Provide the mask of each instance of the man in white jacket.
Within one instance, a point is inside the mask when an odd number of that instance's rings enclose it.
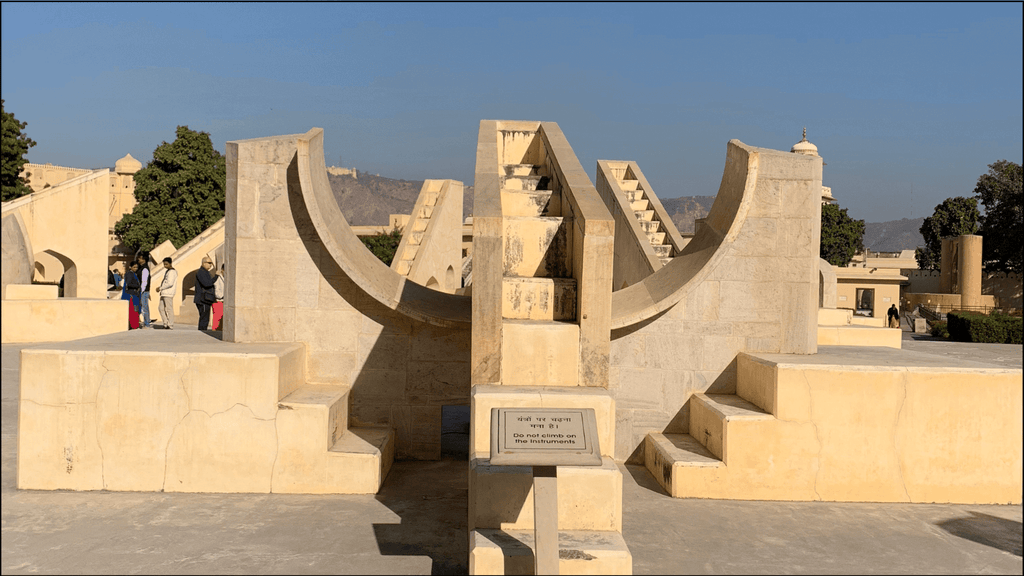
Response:
[[[178,274],[172,265],[172,259],[169,257],[165,257],[162,262],[163,266],[166,270],[160,285],[156,290],[160,295],[160,299],[159,312],[163,320],[165,329],[173,329],[174,321],[173,301],[176,291],[176,285]]]

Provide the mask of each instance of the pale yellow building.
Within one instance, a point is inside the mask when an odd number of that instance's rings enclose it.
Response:
[[[853,310],[854,316],[860,316],[885,319],[887,310],[893,303],[899,308],[901,283],[906,281],[907,277],[901,275],[899,269],[851,267],[833,267],[837,281],[837,308]]]

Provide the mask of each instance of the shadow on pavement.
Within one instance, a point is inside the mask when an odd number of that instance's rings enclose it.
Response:
[[[658,483],[645,466],[632,464],[628,464],[623,466],[633,478],[636,484],[641,487],[665,496],[670,496],[666,490]]]
[[[970,517],[958,518],[937,523],[937,525],[953,535],[1007,552],[1022,557],[1022,523],[982,513],[972,511]]]
[[[399,461],[394,463],[386,480],[376,499],[402,518],[399,524],[374,524],[373,528],[381,555],[426,556],[432,559],[431,574],[468,574],[468,462],[464,460],[442,460],[426,462]]]

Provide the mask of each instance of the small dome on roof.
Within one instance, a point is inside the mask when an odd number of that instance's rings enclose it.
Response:
[[[806,139],[806,126],[803,131],[803,136],[801,141],[793,145],[790,152],[813,156],[818,156],[817,147]]]
[[[137,160],[132,157],[130,153],[118,160],[115,164],[115,172],[122,174],[133,174],[142,168],[142,164]]]

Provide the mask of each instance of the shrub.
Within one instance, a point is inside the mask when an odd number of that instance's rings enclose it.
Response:
[[[948,339],[950,335],[947,329],[947,323],[942,321],[936,321],[930,323],[930,334],[935,337]]]
[[[1022,331],[1024,327],[1021,319],[997,312],[990,315],[963,311],[947,313],[947,328],[950,338],[958,341],[984,343],[1003,343],[1020,344],[1022,340]]]
[[[396,228],[389,233],[379,233],[373,236],[359,238],[364,244],[379,260],[390,266],[401,241],[402,234],[400,229]]]

